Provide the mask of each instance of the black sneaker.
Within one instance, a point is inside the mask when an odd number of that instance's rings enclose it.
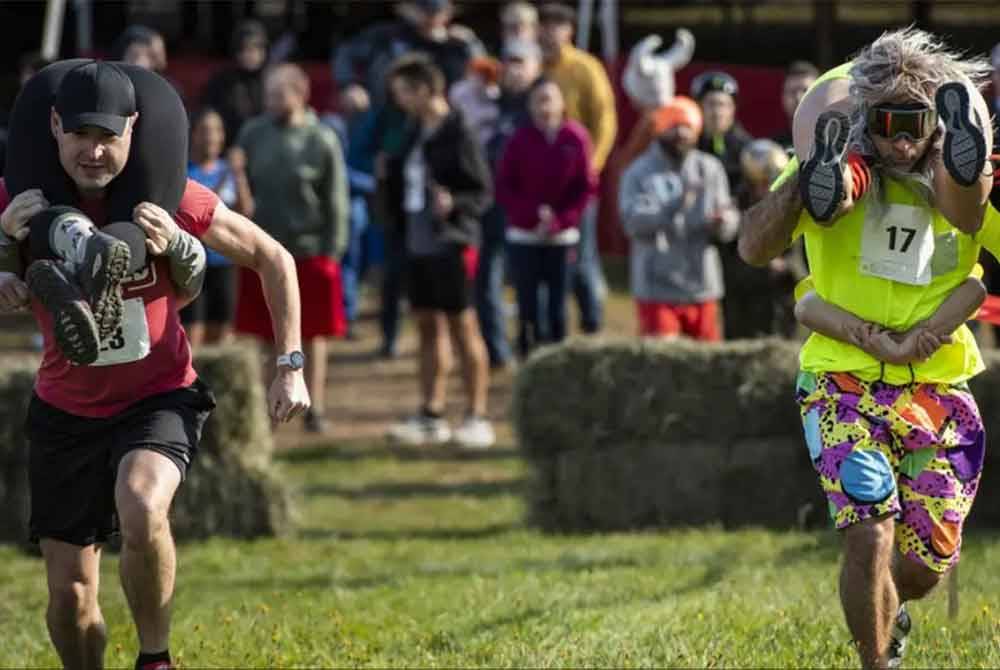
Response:
[[[121,324],[124,307],[121,291],[121,283],[128,271],[130,259],[130,250],[126,242],[97,230],[87,241],[83,262],[77,270],[77,274],[83,293],[89,298],[94,318],[98,326],[101,342],[111,336]]]
[[[957,82],[949,82],[939,88],[936,95],[936,105],[938,116],[944,124],[945,130],[942,152],[942,159],[949,174],[958,184],[968,187],[976,183],[983,173],[987,157],[985,137],[971,104],[969,93],[964,84]]]
[[[815,129],[814,149],[812,155],[801,168],[799,187],[804,206],[815,221],[829,221],[845,197],[845,187],[843,175],[845,157],[850,128],[850,122],[846,114],[831,110],[822,114],[817,121]]]
[[[30,290],[52,316],[54,335],[57,345],[69,361],[78,365],[89,365],[98,358],[100,345],[99,330],[89,305],[78,287],[56,262],[49,260],[39,260],[32,263],[26,271],[26,282]]]
[[[889,650],[888,665],[891,669],[900,667],[905,650],[907,638],[912,628],[912,621],[904,605],[900,605],[891,635]]]

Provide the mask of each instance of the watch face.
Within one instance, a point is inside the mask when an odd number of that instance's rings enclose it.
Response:
[[[290,361],[292,369],[300,369],[304,367],[305,359],[304,354],[299,351],[294,351],[289,354]]]

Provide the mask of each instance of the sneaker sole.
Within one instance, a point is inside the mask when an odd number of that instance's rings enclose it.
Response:
[[[967,89],[963,84],[955,82],[943,84],[938,90],[935,98],[938,115],[944,123],[946,129],[942,149],[942,158],[949,175],[959,184],[966,187],[974,185],[982,175],[987,155],[984,135],[973,119],[973,111]]]
[[[91,274],[85,285],[89,285],[92,310],[99,330],[100,337],[102,341],[111,336],[120,326],[124,311],[124,303],[121,292],[121,284],[127,273],[131,257],[128,245],[124,241],[116,240],[102,248],[100,253],[107,253],[107,258],[95,267],[87,268],[95,262],[92,256],[88,258],[84,266]]]
[[[386,436],[390,443],[409,446],[439,446],[449,444],[452,440],[452,435],[440,436],[428,436],[424,435],[419,437],[407,436],[391,433]]]
[[[57,266],[52,261],[40,260],[31,264],[26,273],[26,283],[31,291],[42,303],[45,309],[52,315],[54,335],[57,345],[69,361],[79,365],[89,365],[98,359],[100,345],[99,330],[87,303],[83,296],[69,281]]]
[[[844,197],[843,159],[846,152],[850,126],[849,119],[845,114],[835,111],[827,111],[822,114],[817,121],[815,130],[813,155],[802,168],[800,183],[800,191],[805,208],[816,221],[828,221],[836,211]]]

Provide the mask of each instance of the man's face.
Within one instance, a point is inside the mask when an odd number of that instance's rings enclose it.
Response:
[[[504,42],[517,41],[534,42],[538,40],[539,36],[539,27],[537,23],[531,21],[517,20],[504,20],[502,24],[502,39]]]
[[[51,129],[57,143],[60,163],[82,193],[102,191],[123,169],[128,159],[133,130],[138,114],[131,116],[122,135],[118,136],[104,129],[93,126],[85,126],[72,133],[63,132],[61,119],[53,109],[50,118]]]
[[[265,88],[265,107],[269,113],[281,120],[287,120],[299,112],[305,109],[306,103],[306,97],[300,83],[288,73],[276,73],[266,79]]]
[[[573,27],[570,23],[548,21],[540,24],[539,39],[539,43],[544,52],[549,55],[557,53],[561,47],[571,43],[573,34]]]
[[[150,45],[142,42],[132,42],[126,49],[122,58],[124,62],[150,70],[154,69],[154,55]]]
[[[541,74],[541,63],[535,58],[510,58],[503,63],[502,85],[504,89],[513,93],[524,93],[531,85]]]
[[[424,85],[415,85],[401,77],[397,76],[390,81],[390,92],[399,107],[406,113],[413,116],[419,115],[426,106],[430,97],[430,89]]]
[[[706,133],[711,135],[724,134],[732,128],[735,122],[735,102],[732,96],[721,91],[713,91],[704,95],[701,101],[704,120],[704,128]]]
[[[883,163],[902,172],[911,172],[916,164],[922,159],[931,143],[930,137],[915,141],[905,137],[894,139],[889,139],[874,135],[870,135],[875,149]]]
[[[684,156],[695,147],[698,139],[694,129],[690,126],[684,123],[673,126],[661,134],[659,139],[661,143],[677,155]]]
[[[247,38],[241,45],[235,56],[238,66],[242,69],[249,72],[254,72],[260,69],[264,65],[267,54],[266,44],[261,40],[254,38]]]
[[[782,94],[782,105],[787,118],[791,120],[799,103],[804,96],[809,87],[815,81],[815,77],[808,75],[793,75],[786,78],[783,85]]]
[[[934,128],[928,129],[926,137],[916,138],[906,134],[900,134],[890,138],[884,137],[874,132],[869,128],[868,136],[872,141],[874,147],[882,163],[890,167],[903,172],[912,172],[916,164],[920,162],[931,145],[934,134]],[[896,105],[912,107],[923,103],[915,103],[911,100],[887,100],[879,105]]]
[[[153,70],[157,72],[161,72],[165,71],[168,63],[166,45],[161,35],[154,35],[151,40],[149,47],[152,59]]]

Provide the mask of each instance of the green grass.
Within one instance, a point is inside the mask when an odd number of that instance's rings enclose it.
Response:
[[[368,445],[304,450],[282,454],[281,466],[300,491],[301,527],[295,538],[249,542],[219,540],[182,546],[172,649],[184,667],[309,666],[490,666],[853,667],[856,663],[836,600],[837,539],[830,533],[723,532],[717,529],[591,536],[547,536],[523,527],[520,494],[526,472],[511,449],[466,456],[447,451],[396,452]],[[1000,667],[1000,535],[972,534],[967,540],[962,571],[962,611],[958,621],[948,621],[944,591],[913,607],[916,622],[907,667]],[[42,564],[9,547],[0,549],[0,666],[56,666],[44,626],[45,593]],[[103,608],[110,629],[109,666],[130,666],[136,642],[117,580],[117,561],[108,555],[103,566]]]

